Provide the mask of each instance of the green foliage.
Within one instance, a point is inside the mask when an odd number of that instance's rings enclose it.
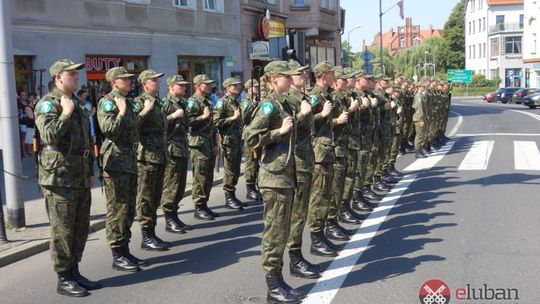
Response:
[[[466,0],[461,0],[453,9],[448,19],[445,24],[443,37],[444,41],[444,48],[442,48],[440,56],[441,60],[441,65],[443,69],[465,69],[465,6]]]
[[[468,88],[464,86],[453,86],[452,91],[452,95],[453,97],[462,96],[483,96],[487,94],[487,93],[494,92],[499,88],[498,86],[490,87],[468,87]]]

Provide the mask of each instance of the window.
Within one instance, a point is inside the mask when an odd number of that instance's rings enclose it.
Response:
[[[500,55],[500,46],[499,37],[495,37],[497,38],[492,38],[490,42],[491,44],[491,53],[490,51],[491,56],[496,56]]]
[[[196,8],[196,0],[173,0],[173,6],[179,8],[186,8],[195,10]]]
[[[483,58],[486,58],[486,43],[483,43]]]
[[[483,17],[483,23],[482,21],[483,25],[483,31],[486,31],[486,19],[487,18]]]
[[[473,0],[469,1],[469,2],[471,6],[471,10],[470,11],[471,13],[475,11],[475,0]]]
[[[519,21],[519,29],[522,30],[524,26],[524,15],[522,14],[520,14]]]
[[[476,29],[474,28],[476,28],[475,21],[473,21],[472,26],[472,33],[474,34]]]
[[[277,0],[267,0],[268,5],[269,4],[276,5],[277,4]]]
[[[414,36],[413,39],[413,45],[415,46],[419,44],[420,39],[416,36]]]
[[[131,3],[135,4],[148,5],[151,3],[151,0],[125,0],[126,3]]]
[[[503,15],[497,15],[496,18],[496,29],[500,31],[505,29],[504,28],[505,16]]]
[[[400,38],[400,48],[404,48],[406,47],[405,40],[404,38]]]
[[[478,8],[479,10],[483,9],[483,1],[485,0],[479,0],[478,4]]]
[[[505,37],[505,53],[508,54],[521,54],[521,47],[522,37],[518,36],[515,36],[511,37]]]
[[[468,30],[470,36],[471,34],[471,22],[469,22],[468,26]]]
[[[204,8],[206,11],[213,12],[218,12],[223,13],[224,11],[224,0],[204,0]]]
[[[537,50],[537,42],[536,33],[533,33],[532,35],[532,39],[533,43],[532,46],[531,53],[535,54]]]
[[[336,0],[320,0],[320,6],[321,8],[333,11],[337,10],[336,9]]]
[[[473,47],[472,52],[473,59],[476,58],[476,49],[475,45],[471,46]]]
[[[479,44],[478,47],[478,58],[482,58],[482,53],[481,44]]]
[[[478,32],[481,32],[482,30],[481,22],[481,18],[479,18],[478,21]]]
[[[470,60],[472,57],[471,50],[471,46],[469,46],[468,49],[469,53],[468,51],[469,55],[470,56],[468,56]]]
[[[294,0],[293,2],[293,6],[297,7],[301,7],[306,6],[305,0]]]

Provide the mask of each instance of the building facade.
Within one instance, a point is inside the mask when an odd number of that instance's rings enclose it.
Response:
[[[69,58],[77,62],[85,62],[84,72],[80,74],[79,85],[86,84],[93,94],[107,86],[104,79],[106,70],[116,66],[125,66],[130,72],[138,73],[145,69],[150,68],[168,75],[181,74],[188,80],[201,73],[206,73],[221,86],[222,79],[232,76],[242,77],[243,69],[240,28],[240,1],[210,0],[97,0],[92,1],[74,0],[11,0],[13,37],[17,85],[19,90],[23,89],[33,91],[37,86],[39,70],[45,69],[43,76],[45,85],[51,79],[47,69],[53,62],[61,58]],[[166,83],[162,81],[161,95],[166,94]]]
[[[540,30],[540,1],[536,0],[524,0],[524,10],[525,18],[523,40],[523,58],[525,81],[525,87],[540,88],[540,40],[538,39]]]
[[[383,33],[383,47],[388,50],[389,55],[393,55],[401,51],[415,46],[427,39],[431,37],[442,37],[443,33],[443,29],[435,29],[430,25],[428,29],[422,30],[419,25],[414,25],[411,17],[406,17],[404,26],[398,26],[397,31],[392,28],[390,28],[388,32]],[[380,33],[377,33],[374,38],[372,46],[380,45]]]
[[[472,70],[476,73],[485,75],[489,79],[493,79],[498,76],[501,80],[500,87],[520,87],[525,86],[525,77],[523,67],[523,51],[524,9],[523,0],[468,0],[466,7],[465,29],[466,57],[466,68]]]

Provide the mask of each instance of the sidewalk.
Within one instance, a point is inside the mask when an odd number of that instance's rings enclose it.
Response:
[[[37,184],[33,159],[27,157],[23,159],[23,175],[29,178],[23,182],[23,197],[25,208],[26,227],[19,229],[7,227],[6,231],[9,242],[5,244],[0,244],[0,267],[4,266],[49,249],[49,231],[50,227],[43,197]],[[106,209],[105,196],[101,189],[100,183],[98,178],[96,178],[96,185],[92,190],[92,199],[90,223],[90,233],[93,233],[105,227],[105,221]],[[223,182],[223,174],[222,161],[220,161],[220,168],[219,172],[214,172],[214,186]],[[185,197],[191,196],[192,173],[189,169],[187,176],[187,184]],[[0,186],[2,190],[2,208],[4,208],[5,202],[4,175],[0,173]],[[191,198],[189,197],[181,201],[180,207],[186,206],[191,209]],[[4,168],[2,162],[0,157],[0,168]],[[162,211],[158,208],[158,216]]]

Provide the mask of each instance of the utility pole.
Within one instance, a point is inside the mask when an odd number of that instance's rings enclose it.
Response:
[[[382,17],[384,13],[382,11],[382,0],[379,0],[379,8],[380,12],[379,17],[380,35],[379,39],[380,47],[380,59],[381,73],[385,73],[384,69],[383,54],[383,41],[382,22]]]
[[[2,152],[3,158],[7,213],[7,223],[11,226],[18,228],[25,227],[25,220],[24,203],[22,199],[22,169],[18,120],[18,113],[16,105],[16,94],[14,72],[14,60],[12,48],[12,39],[10,5],[11,1],[0,1],[0,24],[1,26],[0,35],[0,128],[2,131],[1,142]]]

